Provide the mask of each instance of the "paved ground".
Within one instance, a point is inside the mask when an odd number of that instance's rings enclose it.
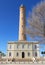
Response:
[[[0,64],[1,65],[45,65],[45,64],[40,64],[34,63],[36,64],[32,63],[30,64]]]
[[[4,63],[0,62],[0,65],[45,65],[45,62],[33,62],[35,63],[31,62],[7,62],[9,63],[3,62]]]
[[[29,63],[25,62],[27,63],[6,63],[8,64],[4,63],[0,63],[0,65],[45,65],[45,63]]]

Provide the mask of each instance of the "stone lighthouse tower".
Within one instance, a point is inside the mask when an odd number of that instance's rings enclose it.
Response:
[[[25,28],[26,24],[26,20],[25,16],[26,18],[25,11],[26,13],[25,8],[22,4],[20,7],[20,11],[19,22],[19,41],[10,41],[8,42],[7,53],[7,60],[10,61],[17,61],[15,62],[19,61],[20,63],[21,59],[23,62],[25,60],[27,62],[31,59],[32,61],[34,57],[35,59],[37,57],[38,59],[39,55],[39,47],[38,43],[40,42],[36,41],[27,41],[26,39]]]
[[[25,8],[22,4],[20,7],[20,12],[19,23],[19,41],[25,41],[26,39],[25,28],[26,24],[26,20],[25,16],[27,16],[25,14],[26,10],[25,12]]]

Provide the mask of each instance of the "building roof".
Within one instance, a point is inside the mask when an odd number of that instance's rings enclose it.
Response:
[[[28,43],[34,43],[38,44],[40,42],[36,41],[9,41],[8,44],[12,44],[13,43],[14,44],[19,43],[17,44],[23,43],[27,44]]]

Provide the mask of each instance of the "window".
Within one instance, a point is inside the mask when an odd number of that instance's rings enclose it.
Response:
[[[37,49],[37,45],[35,45],[35,49]]]
[[[30,48],[30,45],[28,43],[28,48]]]
[[[11,52],[9,52],[9,56],[11,56]]]
[[[23,43],[22,48],[24,48],[24,44]]]
[[[11,50],[11,46],[10,44],[10,48]]]
[[[18,44],[17,47],[18,49]]]
[[[28,56],[30,56],[30,53],[28,51]]]
[[[37,52],[35,52],[35,56],[37,57]]]
[[[16,56],[19,56],[18,51]]]

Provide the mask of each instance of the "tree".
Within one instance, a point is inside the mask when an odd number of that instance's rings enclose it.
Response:
[[[42,42],[43,41],[45,43],[44,39],[45,41],[45,1],[43,1],[39,3],[32,9],[31,15],[30,13],[28,19],[28,24],[29,24],[26,31],[31,37],[35,37],[38,36],[42,38],[42,41],[40,40]]]
[[[1,51],[0,50],[1,56],[7,56]]]
[[[44,58],[45,54],[45,51],[42,51],[41,53],[43,56]]]

